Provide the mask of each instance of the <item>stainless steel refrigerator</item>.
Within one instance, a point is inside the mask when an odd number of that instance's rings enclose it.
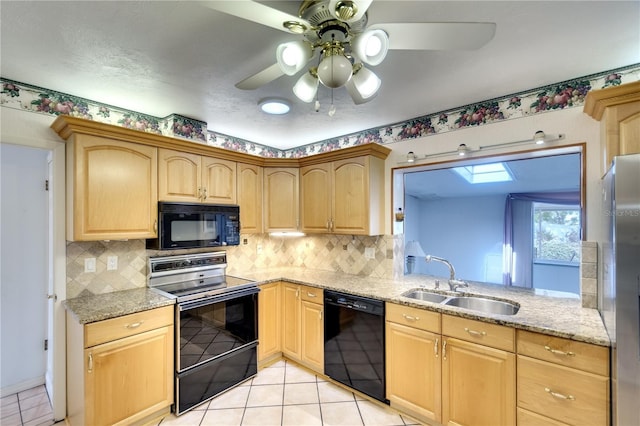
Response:
[[[611,168],[603,179],[603,211],[605,218],[606,229],[602,230],[605,237],[600,243],[600,251],[599,309],[612,343],[611,358],[611,387],[612,425],[625,426],[640,425],[640,250],[640,154],[615,157]]]

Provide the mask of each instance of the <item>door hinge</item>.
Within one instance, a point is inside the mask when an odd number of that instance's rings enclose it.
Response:
[[[44,350],[47,351],[48,349],[48,339],[45,339],[44,342]]]
[[[49,191],[49,180],[47,180],[49,179],[45,180],[45,191]]]

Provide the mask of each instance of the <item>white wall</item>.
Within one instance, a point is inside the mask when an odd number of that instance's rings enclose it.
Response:
[[[407,206],[407,216],[417,216],[406,224],[405,235],[408,240],[418,240],[426,254],[442,257],[448,260],[454,265],[457,278],[474,281],[502,283],[502,274],[487,274],[491,264],[497,262],[501,272],[502,260],[503,230],[505,196],[500,195],[478,197],[454,198],[416,202],[414,198]],[[448,268],[441,263],[433,262],[427,263],[423,260],[417,260],[415,273],[448,277]],[[468,220],[472,215],[473,221]]]
[[[1,148],[1,279],[0,283],[1,291],[0,311],[1,319],[1,341],[0,387],[4,389],[16,387],[27,387],[43,384],[46,370],[46,354],[43,347],[47,332],[48,248],[48,209],[47,194],[43,187],[48,175],[47,166],[47,150],[3,144]]]

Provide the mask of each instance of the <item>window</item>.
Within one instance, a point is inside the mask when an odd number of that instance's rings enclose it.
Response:
[[[577,264],[580,260],[580,211],[579,206],[571,206],[542,203],[533,203],[533,243],[534,261],[540,262]]]
[[[502,182],[512,181],[513,179],[507,165],[501,162],[488,164],[472,165],[452,168],[452,169],[471,184],[485,183]]]

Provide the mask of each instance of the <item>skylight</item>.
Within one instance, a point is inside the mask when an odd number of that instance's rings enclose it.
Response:
[[[513,181],[513,178],[508,166],[501,162],[496,163],[465,166],[451,169],[456,172],[471,184],[489,183]]]

